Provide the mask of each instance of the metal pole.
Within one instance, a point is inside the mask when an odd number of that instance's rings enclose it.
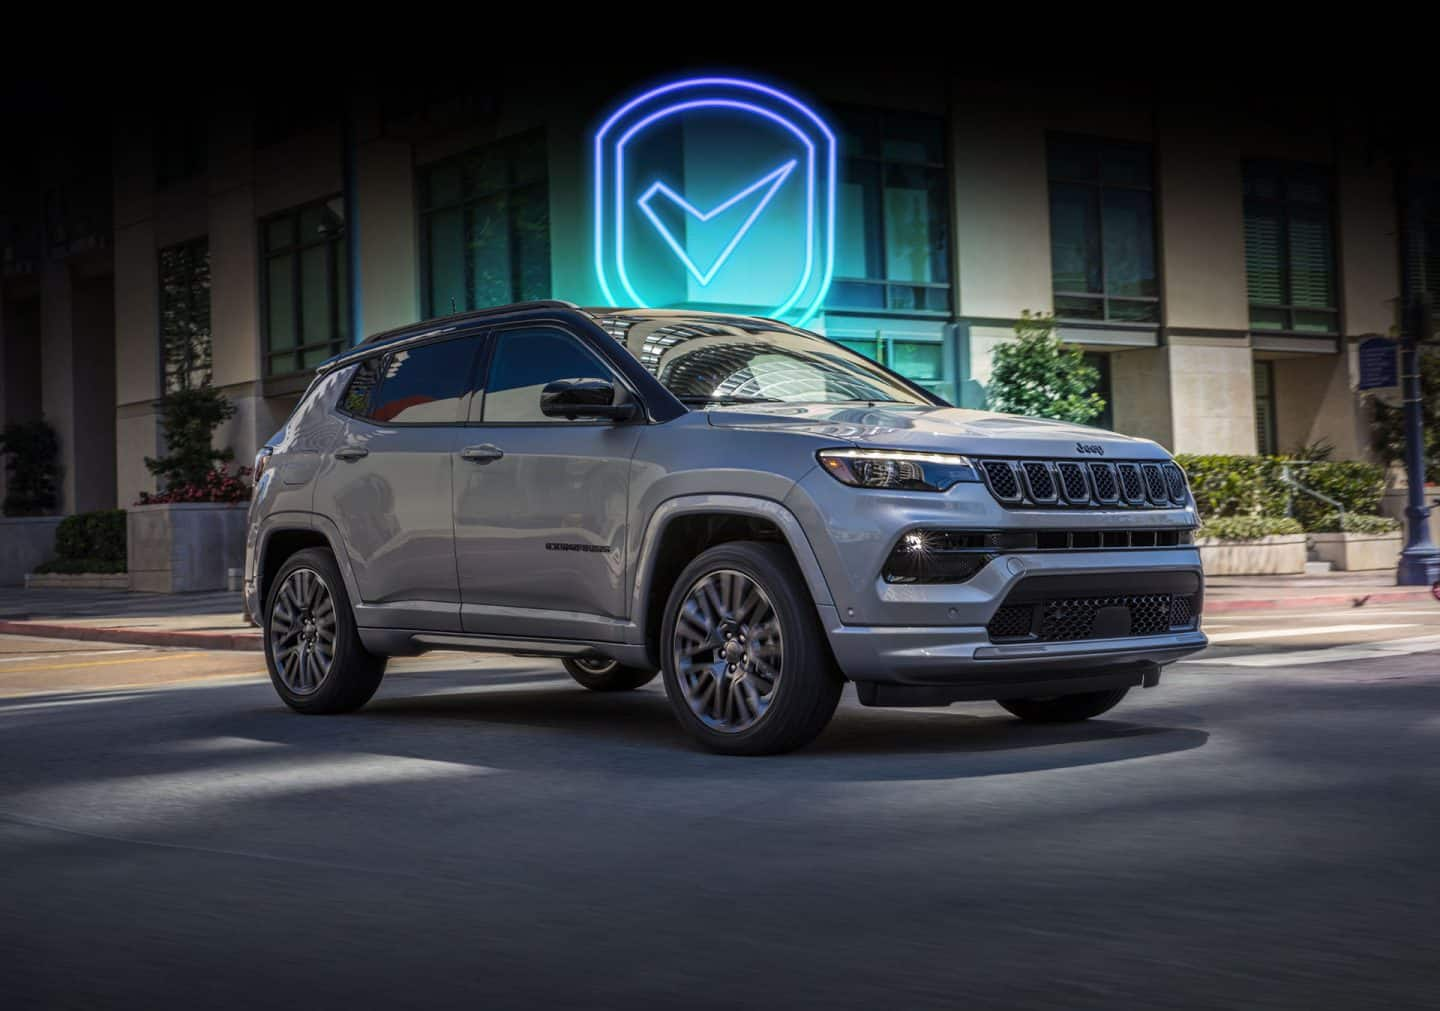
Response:
[[[1401,378],[1406,438],[1406,462],[1408,489],[1406,515],[1408,523],[1407,542],[1397,566],[1397,585],[1431,585],[1440,579],[1440,551],[1431,540],[1428,522],[1430,511],[1425,499],[1425,451],[1419,345],[1431,330],[1431,306],[1425,294],[1423,249],[1414,248],[1424,241],[1417,217],[1419,207],[1409,179],[1408,159],[1403,159],[1400,166],[1399,208],[1402,264],[1402,329]]]
[[[347,296],[351,344],[358,344],[365,335],[362,313],[360,257],[360,226],[357,189],[357,146],[355,134],[352,100],[347,97],[343,102],[342,115],[342,169],[343,211],[345,219]]]

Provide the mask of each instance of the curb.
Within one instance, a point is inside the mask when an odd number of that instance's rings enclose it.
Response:
[[[237,633],[190,632],[68,625],[37,622],[0,620],[0,634],[22,635],[83,641],[94,641],[141,645],[258,652],[263,648],[259,632]]]
[[[1219,613],[1262,610],[1301,609],[1314,606],[1323,607],[1339,606],[1348,604],[1358,606],[1355,601],[1362,601],[1366,604],[1399,603],[1433,599],[1431,589],[1427,586],[1368,593],[1354,591],[1343,593],[1258,599],[1220,600],[1206,599],[1202,612],[1207,616]]]

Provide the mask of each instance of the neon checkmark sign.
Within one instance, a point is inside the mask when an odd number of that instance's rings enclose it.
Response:
[[[655,181],[637,201],[639,207],[677,257],[701,286],[708,286],[798,165],[792,158],[707,211],[701,211],[663,182]],[[702,271],[654,209],[651,204],[657,196],[663,197],[700,222],[708,222],[758,193],[762,194],[707,270]]]

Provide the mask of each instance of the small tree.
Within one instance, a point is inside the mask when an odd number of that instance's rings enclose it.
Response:
[[[8,516],[25,516],[42,515],[54,511],[58,504],[59,456],[59,440],[53,428],[42,420],[8,424],[0,435],[0,451],[6,458],[7,483],[2,512]]]
[[[1440,349],[1426,348],[1420,356],[1422,393],[1421,401],[1425,441],[1425,457],[1428,481],[1440,481]],[[1403,406],[1391,406],[1372,396],[1370,399],[1374,409],[1374,424],[1372,430],[1372,444],[1380,458],[1387,463],[1401,463],[1405,460],[1406,445],[1404,411]]]
[[[1016,340],[1002,344],[995,349],[988,395],[990,408],[1001,412],[1084,424],[1094,420],[1105,410],[1105,400],[1096,390],[1100,378],[1098,370],[1086,362],[1080,349],[1063,344],[1054,333],[1053,316],[1030,313],[1027,309],[1015,325]]]
[[[234,458],[230,448],[214,449],[211,439],[216,428],[235,414],[236,408],[232,402],[207,382],[195,387],[169,391],[156,405],[167,453],[157,458],[145,457],[146,468],[161,481],[163,492],[174,492],[192,486],[202,485],[216,468]]]

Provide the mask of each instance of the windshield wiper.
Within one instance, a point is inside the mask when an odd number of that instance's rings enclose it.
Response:
[[[784,403],[780,398],[757,396],[738,396],[718,395],[714,396],[694,395],[683,395],[677,397],[682,403],[702,405],[707,404],[719,404]]]

